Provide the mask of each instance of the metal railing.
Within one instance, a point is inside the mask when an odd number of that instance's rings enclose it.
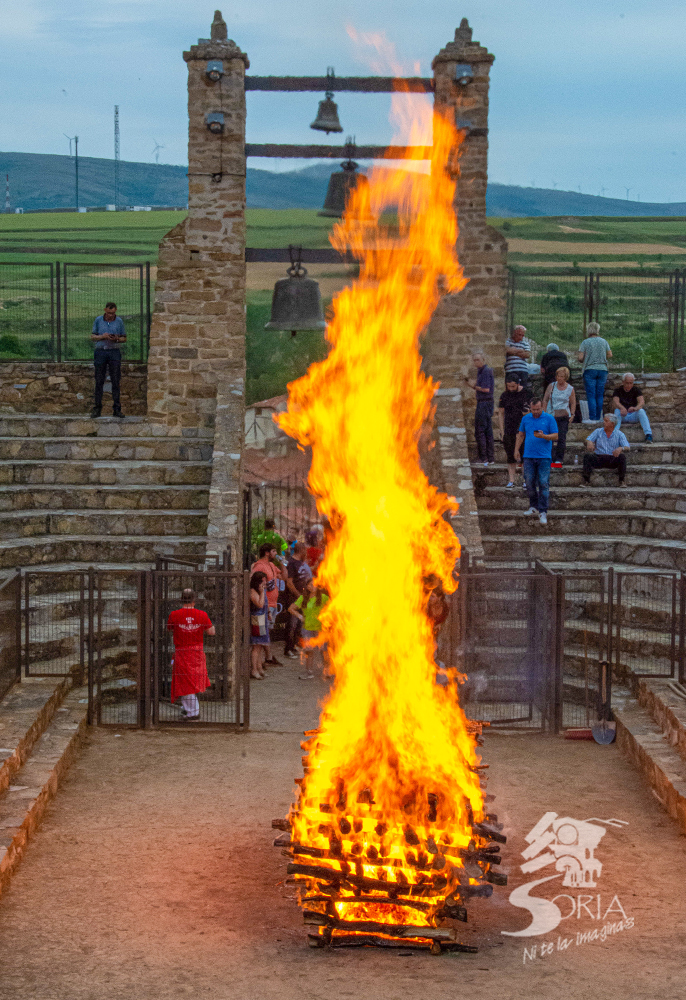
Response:
[[[0,653],[7,633],[7,677],[18,678],[18,668],[12,659],[11,627],[17,637],[13,642],[18,652],[22,649],[26,676],[72,676],[76,683],[88,683],[89,720],[92,724],[143,727],[182,722],[179,705],[171,702],[174,649],[166,626],[170,611],[181,606],[181,591],[188,586],[197,593],[197,607],[208,612],[217,634],[204,640],[210,687],[199,693],[201,725],[247,728],[249,721],[249,643],[248,588],[245,574],[221,568],[205,568],[192,564],[152,570],[27,571],[11,580],[0,591]],[[23,638],[20,630],[23,611]]]
[[[149,262],[138,264],[98,263],[29,263],[9,262],[0,263],[0,361],[80,362],[92,360],[93,348],[90,338],[94,318],[102,314],[106,301],[116,301],[119,315],[125,325],[127,340],[121,351],[124,360],[142,362],[147,359],[151,316],[151,271]]]
[[[19,572],[0,583],[0,697],[1,699],[21,676],[21,574]]]
[[[577,351],[588,321],[600,322],[602,336],[609,342],[613,352],[613,364],[639,371],[671,371],[686,365],[686,345],[684,335],[686,304],[686,270],[676,269],[667,271],[627,268],[620,270],[585,271],[580,268],[540,269],[509,269],[507,320],[508,330],[518,323],[524,325],[532,339],[539,344],[555,343],[568,354],[573,367],[577,365]]]
[[[603,664],[612,664],[615,679],[625,683],[641,677],[668,678],[683,683],[686,676],[686,578],[680,573],[602,570],[556,571],[538,561],[519,569],[490,565],[473,565],[464,551],[460,562],[458,590],[450,597],[450,613],[439,641],[439,657],[468,676],[460,699],[468,715],[497,725],[537,728],[553,732],[588,725],[596,719],[602,698]]]

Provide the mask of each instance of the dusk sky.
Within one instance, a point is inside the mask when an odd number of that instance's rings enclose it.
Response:
[[[330,64],[338,75],[367,75],[370,49],[353,43],[346,28],[351,25],[359,33],[384,32],[408,74],[430,75],[431,59],[452,37],[461,17],[468,16],[475,37],[497,56],[491,73],[490,179],[496,182],[571,190],[648,201],[686,201],[683,165],[686,155],[683,103],[686,96],[686,5],[668,0],[532,0],[525,2],[482,0],[479,4],[398,0],[302,0],[297,5],[268,0],[242,4],[222,5],[230,36],[251,58],[250,72],[259,75],[323,75]],[[181,52],[208,34],[215,4],[189,0],[2,0],[2,29],[0,150],[44,153],[68,153],[66,134],[80,136],[79,154],[104,158],[113,156],[113,105],[120,104],[122,159],[154,162],[153,145],[160,143],[160,163],[186,163],[186,68]],[[316,112],[318,95],[248,94],[248,141],[299,142],[330,141],[308,128]],[[337,95],[341,123],[360,142],[387,142],[392,137],[387,96]],[[250,160],[250,166],[292,170],[299,161]]]

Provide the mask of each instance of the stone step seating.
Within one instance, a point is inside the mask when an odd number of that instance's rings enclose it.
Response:
[[[609,512],[653,511],[686,515],[686,489],[633,486],[619,487],[604,479],[592,488],[554,485],[555,469],[551,475],[550,510],[565,511]],[[514,488],[488,485],[480,492],[478,499],[479,510],[485,512],[493,510],[524,511],[529,507],[527,493],[518,485]]]
[[[629,468],[639,465],[686,465],[686,442],[652,443],[639,442],[631,443],[631,447],[627,454],[627,463]],[[565,466],[571,466],[574,462],[574,456],[578,456],[580,466],[583,460],[582,456],[586,452],[585,439],[577,441],[568,439],[565,454]],[[504,447],[496,439],[494,450],[495,460],[500,463],[506,462]],[[468,449],[470,461],[478,467],[478,457],[475,444],[470,443]]]
[[[83,510],[38,511],[16,511],[8,513],[0,513],[0,540],[53,535],[95,535],[99,537],[115,537],[121,535],[147,535],[151,536],[204,535],[207,525],[207,510],[151,510],[113,509],[104,510],[87,509]]]
[[[539,536],[543,530],[555,535],[616,536],[638,538],[648,541],[660,539],[682,541],[686,544],[686,514],[659,511],[589,510],[571,510],[549,509],[547,527],[541,526],[537,516],[529,515],[518,505],[517,509],[480,509],[479,520],[483,538],[498,533],[510,532],[517,536]]]
[[[656,463],[652,466],[631,464],[631,458],[628,463],[626,482],[628,487],[649,487],[672,490],[686,490],[686,465]],[[557,487],[577,487],[579,495],[587,496],[590,492],[603,488],[617,486],[617,473],[613,470],[594,470],[590,490],[583,481],[581,464],[573,465],[573,455],[571,460],[566,456],[563,470],[552,469],[550,478],[551,492]],[[499,460],[493,465],[485,467],[480,463],[475,462],[471,464],[477,498],[479,500],[483,489],[493,486],[505,486],[508,480],[508,472],[506,463]],[[508,495],[519,491],[522,481],[522,473],[517,473],[517,489],[507,491]]]
[[[0,460],[20,461],[25,460],[65,459],[72,461],[121,459],[131,461],[161,461],[170,462],[211,460],[213,442],[171,437],[134,437],[122,436],[96,437],[22,438],[14,437],[0,437]]]
[[[8,485],[108,485],[125,487],[129,485],[209,485],[211,477],[211,461],[164,462],[159,460],[143,461],[95,461],[91,462],[66,460],[0,460],[0,487]]]
[[[613,711],[617,724],[617,743],[641,773],[668,814],[679,823],[682,833],[686,834],[686,688],[677,682],[650,678],[634,679],[631,694],[613,693]]]
[[[149,536],[123,535],[110,537],[99,537],[95,535],[40,535],[24,539],[12,539],[0,541],[0,571],[22,566],[28,568],[42,568],[51,563],[81,563],[84,569],[90,565],[99,566],[103,563],[116,564],[117,562],[137,564],[138,568],[145,568],[154,563],[158,555],[174,556],[186,560],[204,560],[207,540],[206,535],[196,536],[153,535]]]
[[[0,512],[39,510],[43,511],[82,510],[102,511],[115,509],[131,511],[152,511],[156,510],[183,511],[199,510],[207,513],[209,485],[182,484],[162,485],[127,484],[125,489],[115,485],[28,485],[15,484],[0,487]]]
[[[179,435],[141,418],[91,420],[80,416],[48,416],[0,415],[0,569],[58,563],[151,565],[158,554],[177,555],[181,558],[201,559],[205,549],[213,438],[189,428]]]
[[[546,563],[561,563],[566,562],[583,563],[591,569],[594,565],[627,563],[635,570],[644,567],[674,571],[686,570],[686,541],[668,539],[595,535],[568,535],[552,533],[550,524],[546,527],[540,526],[536,517],[535,522],[540,532],[529,535],[499,533],[491,535],[481,533],[485,558],[490,561],[496,559],[506,551],[513,562],[523,562],[536,559]]]
[[[71,688],[71,678],[27,678],[11,689],[0,704],[0,797],[0,893],[5,890],[61,781],[86,736],[87,688]]]

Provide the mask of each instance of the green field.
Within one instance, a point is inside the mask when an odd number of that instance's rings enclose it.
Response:
[[[68,320],[62,339],[62,358],[85,361],[90,355],[90,326],[107,298],[116,300],[129,331],[128,357],[145,356],[145,319],[137,263],[156,263],[160,239],[186,216],[185,210],[152,212],[42,213],[0,216],[0,360],[51,357],[55,342],[54,302],[50,295],[49,266],[58,260],[67,264]],[[525,277],[531,263],[579,265],[579,276],[546,277],[527,288],[526,278],[518,279],[515,319],[526,324],[539,344],[554,340],[571,349],[577,344],[583,321],[583,300],[579,292],[585,262],[592,260],[612,267],[634,261],[648,279],[651,272],[686,266],[686,256],[651,252],[649,244],[686,248],[686,221],[680,218],[490,218],[490,222],[509,239],[540,241],[545,245],[511,251],[508,261]],[[622,359],[635,368],[664,368],[669,364],[668,319],[664,288],[628,276],[626,281],[605,282],[604,304],[608,317],[603,327]],[[324,335],[265,332],[272,288],[248,291],[247,391],[250,402],[285,392],[286,382],[303,374],[310,362],[325,355]],[[332,221],[308,209],[247,209],[247,246],[262,248],[286,247],[290,242],[309,248],[327,247]],[[645,244],[640,254],[603,253],[604,243]],[[593,243],[599,247],[592,255],[577,253],[573,245]],[[570,253],[547,252],[545,243],[567,243]]]

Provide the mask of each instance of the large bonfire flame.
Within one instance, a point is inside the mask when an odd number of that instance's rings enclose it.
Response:
[[[313,451],[309,485],[332,529],[318,580],[332,597],[321,617],[335,681],[317,730],[307,734],[299,799],[290,812],[292,872],[302,883],[301,902],[324,940],[368,932],[374,924],[393,925],[392,935],[404,926],[417,939],[437,936],[430,931],[445,914],[461,917],[461,904],[475,889],[498,848],[485,848],[483,799],[474,732],[457,702],[456,684],[437,686],[432,624],[427,614],[427,577],[439,578],[446,592],[454,591],[459,542],[445,517],[457,504],[430,485],[420,465],[419,442],[422,429],[431,418],[435,384],[420,371],[419,341],[443,292],[458,292],[466,283],[456,256],[457,223],[453,205],[459,136],[447,120],[434,115],[431,173],[377,168],[364,186],[359,184],[330,240],[340,252],[351,251],[360,264],[360,278],[338,295],[327,334],[331,353],[290,387],[288,412],[278,421],[287,432]],[[382,223],[392,209],[393,224]]]

